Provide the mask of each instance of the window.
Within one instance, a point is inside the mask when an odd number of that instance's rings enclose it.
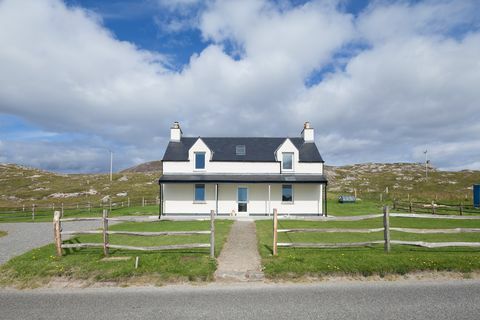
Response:
[[[205,169],[205,153],[203,152],[196,152],[195,155],[195,169],[200,170]]]
[[[246,155],[246,149],[245,145],[237,145],[236,148],[236,155],[240,155],[242,156]]]
[[[203,184],[195,184],[195,202],[204,202],[205,200],[205,185]]]
[[[293,190],[292,185],[282,185],[282,202],[293,202]]]
[[[293,170],[293,153],[282,153],[282,158],[283,156],[282,163],[282,169],[285,170]]]

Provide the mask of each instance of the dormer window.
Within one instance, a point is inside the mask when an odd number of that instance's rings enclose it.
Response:
[[[205,152],[195,152],[195,169],[198,170],[204,170],[205,168]]]
[[[293,153],[287,152],[283,153],[282,154],[282,169],[285,170],[293,170]]]
[[[246,149],[245,145],[237,145],[236,148],[236,155],[238,156],[242,156],[246,155]]]

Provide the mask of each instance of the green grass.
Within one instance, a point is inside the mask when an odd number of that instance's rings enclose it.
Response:
[[[209,248],[149,252],[118,250],[110,250],[110,257],[132,257],[126,261],[102,261],[104,250],[95,248],[66,250],[64,256],[60,258],[55,256],[55,250],[53,245],[48,245],[31,251],[12,259],[0,268],[0,286],[33,287],[45,284],[55,278],[66,278],[70,280],[80,280],[88,283],[99,282],[114,282],[120,284],[129,284],[136,283],[160,285],[164,283],[182,281],[211,281],[216,267],[216,260],[209,258]],[[112,226],[110,230],[145,231],[160,231],[173,230],[177,231],[200,230],[209,230],[210,221],[159,221],[146,223],[124,223]],[[177,236],[142,237],[111,235],[109,240],[113,244],[122,244],[136,246],[150,246],[187,243],[209,243],[209,235]],[[214,223],[216,228],[215,253],[217,257],[229,232],[232,222],[227,220],[218,220]],[[87,235],[74,238],[64,243],[89,242],[101,242],[101,235]],[[135,256],[139,256],[139,269],[134,269]]]
[[[278,248],[279,255],[272,257],[272,221],[257,221],[257,236],[266,276],[273,279],[288,278],[294,278],[306,276],[345,275],[371,275],[402,274],[418,271],[456,271],[465,273],[480,270],[480,250],[476,248],[441,248],[435,249],[419,248],[410,246],[392,245],[392,251],[388,254],[384,253],[383,244],[365,248],[323,249],[291,248]],[[368,234],[330,233],[279,233],[279,242],[357,242],[383,239],[383,232]],[[480,227],[480,221],[461,221],[399,218],[391,217],[391,227],[429,228]],[[335,228],[377,228],[382,226],[382,219],[373,219],[354,222],[339,222],[279,221],[279,228]],[[432,242],[451,241],[480,241],[480,234],[454,234],[438,235],[434,234],[422,235],[395,232],[391,232],[391,238],[397,240],[422,240]]]
[[[361,215],[381,213],[383,212],[383,205],[388,203],[382,203],[378,201],[368,200],[364,200],[358,201],[354,203],[339,203],[336,197],[334,198],[329,198],[327,202],[327,214],[335,216],[346,216]]]
[[[0,237],[6,236],[7,234],[7,232],[3,231],[0,230]]]
[[[35,218],[33,221],[31,211],[24,213],[21,212],[12,214],[0,213],[0,223],[9,222],[51,222],[53,219],[53,210],[40,210],[35,213]],[[123,207],[114,208],[108,216],[140,215],[158,215],[158,205],[148,206]],[[79,210],[75,209],[64,210],[64,218],[81,217],[97,217],[102,216],[103,208],[94,208],[90,211],[83,209]]]

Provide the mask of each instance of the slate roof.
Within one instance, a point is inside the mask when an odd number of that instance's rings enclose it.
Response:
[[[160,176],[159,184],[166,183],[237,183],[235,182],[244,183],[323,183],[327,184],[327,180],[324,175],[298,174],[293,175],[277,174],[258,175],[258,174],[247,175],[231,174],[199,174],[195,175],[168,174]]]
[[[213,153],[212,161],[240,161],[263,162],[275,162],[275,152],[286,139],[286,137],[190,137],[182,137],[180,142],[174,142],[170,141],[164,154],[163,161],[188,161],[188,152],[192,145],[200,138],[201,138]],[[305,143],[302,137],[289,138],[299,151],[299,158],[300,162],[324,162],[315,144],[316,143]],[[245,145],[246,149],[246,155],[236,155],[236,145]]]

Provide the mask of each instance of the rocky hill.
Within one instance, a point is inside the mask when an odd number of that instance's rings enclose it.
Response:
[[[162,172],[163,168],[162,161],[152,161],[144,163],[143,163],[133,167],[122,170],[120,173],[135,173],[156,172]]]
[[[104,199],[112,199],[112,201],[127,201],[128,197],[132,201],[141,202],[143,197],[152,200],[158,196],[158,184],[159,172],[135,172],[115,173],[111,182],[109,174],[60,174],[12,164],[0,164],[0,207],[36,204],[48,204],[98,202]]]
[[[326,172],[329,182],[329,191],[333,193],[340,193],[355,194],[359,197],[379,199],[381,193],[383,197],[402,199],[411,198],[421,200],[429,200],[462,201],[466,199],[472,199],[472,185],[480,182],[480,171],[466,170],[457,172],[441,171],[429,166],[425,177],[425,164],[411,163],[365,163],[338,167],[326,166]]]
[[[74,203],[92,201],[100,201],[106,197],[115,201],[125,201],[129,198],[139,203],[143,197],[151,200],[156,198],[158,194],[157,180],[161,174],[161,165],[159,161],[153,161],[114,174],[112,183],[108,174],[59,174],[12,164],[0,164],[0,207],[26,205],[33,204]],[[470,171],[450,172],[437,170],[431,166],[428,171],[428,179],[425,178],[425,169],[423,165],[411,163],[394,163],[390,164],[374,163],[365,163],[338,167],[326,166],[326,173],[329,180],[329,196],[334,197],[340,194],[357,194],[358,197],[366,199],[379,199],[381,193],[383,199],[387,198],[429,200],[436,199],[440,201],[464,201],[472,198],[472,185],[480,182],[480,171]]]

